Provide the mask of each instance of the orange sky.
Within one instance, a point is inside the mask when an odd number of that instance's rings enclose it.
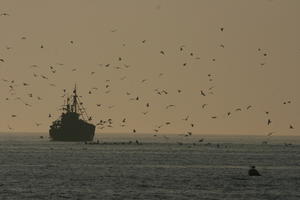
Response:
[[[1,0],[0,14],[0,58],[5,61],[0,63],[0,89],[1,93],[0,110],[0,131],[31,132],[47,132],[51,122],[59,116],[58,107],[63,104],[63,88],[71,92],[76,82],[85,106],[95,123],[102,119],[113,118],[113,128],[97,129],[97,132],[131,132],[134,128],[138,132],[149,133],[161,125],[160,133],[183,133],[190,131],[196,134],[266,134],[273,131],[279,135],[297,135],[300,124],[299,94],[298,90],[300,69],[300,29],[298,20],[300,19],[300,1],[292,0],[157,0],[150,1],[146,0],[53,0],[49,1],[31,0],[24,1],[14,0]],[[127,119],[125,128],[120,126],[123,117]],[[160,95],[156,92],[164,90],[168,93]],[[138,96],[139,101],[129,100]],[[269,118],[272,122],[268,127],[267,123]],[[189,115],[188,121],[181,120]],[[50,112],[54,118],[47,118]],[[207,95],[202,97],[201,90]],[[171,104],[176,106],[165,109]],[[234,111],[239,107],[243,111]],[[291,124],[295,129],[288,129]],[[291,100],[290,104],[282,103]],[[250,110],[245,108],[251,104]],[[15,89],[11,92],[10,85]],[[164,56],[159,52],[164,50]],[[29,67],[35,64],[39,67]],[[49,77],[44,80],[41,76]],[[99,90],[91,89],[96,86]],[[208,105],[203,109],[202,104]],[[51,72],[50,65],[55,72]],[[9,17],[2,14],[8,13]],[[269,110],[269,115],[264,114]],[[31,107],[23,104],[28,103]]]

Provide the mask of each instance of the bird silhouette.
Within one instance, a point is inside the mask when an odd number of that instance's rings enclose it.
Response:
[[[175,107],[175,105],[173,104],[169,104],[171,105],[167,105],[166,108],[167,109],[172,108],[170,107]]]
[[[189,115],[184,118],[181,120],[188,121],[189,117]]]
[[[206,96],[206,94],[202,91],[204,90],[201,90],[201,94],[202,96]]]
[[[246,109],[248,110],[253,107],[250,105],[249,106],[248,105]]]
[[[0,16],[10,16],[10,14],[5,12],[3,13],[1,13]]]

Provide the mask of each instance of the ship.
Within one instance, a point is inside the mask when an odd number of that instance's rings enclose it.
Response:
[[[92,141],[94,137],[95,133],[95,128],[96,126],[91,123],[92,118],[88,116],[84,107],[77,94],[76,84],[72,95],[67,98],[61,110],[63,111],[59,118],[51,123],[49,131],[50,140],[54,141]]]

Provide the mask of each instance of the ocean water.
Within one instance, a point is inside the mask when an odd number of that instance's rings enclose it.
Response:
[[[123,135],[101,135],[97,136],[103,144],[95,145],[89,145],[79,142],[50,142],[46,137],[40,140],[39,135],[24,136],[12,134],[1,134],[0,139],[0,199],[123,199],[176,199],[180,200],[203,199],[248,199],[264,199],[275,200],[300,199],[300,143],[299,137],[274,137],[268,140],[268,144],[262,144],[266,137],[244,136],[194,136],[186,138],[178,135],[173,135],[153,137],[152,135],[141,136]],[[255,165],[262,175],[261,177],[249,177],[247,173],[250,165]],[[204,138],[204,142],[198,143],[199,138]],[[139,144],[127,142],[138,140]],[[293,143],[287,146],[283,143]]]

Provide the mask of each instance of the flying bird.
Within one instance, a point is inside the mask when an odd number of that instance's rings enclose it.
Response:
[[[202,96],[206,96],[206,94],[202,91],[204,90],[201,90],[201,94]]]
[[[270,125],[272,121],[269,119],[268,118],[267,124]]]
[[[186,117],[181,120],[187,121],[189,118],[189,116]]]
[[[42,75],[40,76],[44,79],[47,79],[48,81],[48,78],[46,76]]]
[[[10,16],[10,14],[5,12],[3,13],[1,13],[0,16]]]
[[[171,104],[169,105],[168,106],[167,104],[166,109],[172,108],[170,107],[175,107],[175,105]]]

